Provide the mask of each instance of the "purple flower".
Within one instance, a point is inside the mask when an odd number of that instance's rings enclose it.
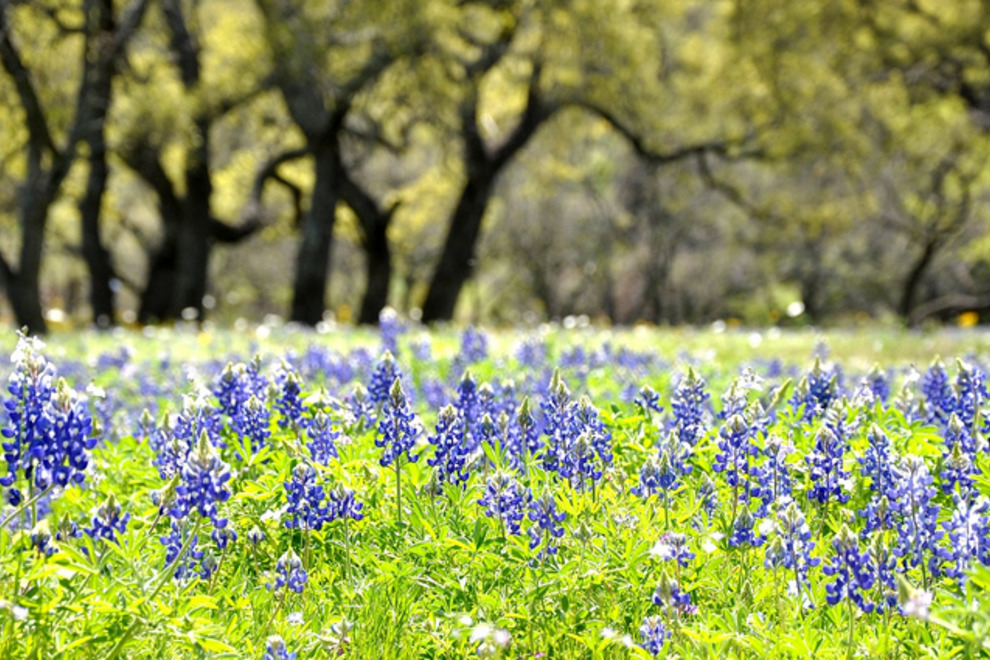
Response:
[[[672,635],[664,626],[661,617],[654,615],[645,618],[640,628],[640,634],[642,642],[640,646],[654,657],[658,656],[666,641]]]
[[[84,530],[86,534],[95,539],[103,539],[116,543],[118,533],[123,534],[130,518],[130,514],[122,511],[112,492],[103,504],[95,509],[92,516],[92,526]]]
[[[399,378],[395,378],[390,393],[383,406],[378,428],[379,435],[375,440],[376,446],[385,450],[380,461],[381,467],[388,467],[397,462],[405,455],[407,462],[412,463],[418,461],[419,456],[411,453],[421,430],[409,405]]]

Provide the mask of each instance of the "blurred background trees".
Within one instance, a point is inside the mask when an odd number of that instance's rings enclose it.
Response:
[[[986,211],[990,186],[990,10],[981,0],[703,0],[416,0],[0,0],[0,316],[38,331],[63,320],[99,325],[211,317],[223,321],[275,314],[311,326],[327,318],[373,324],[386,304],[423,321],[531,322],[582,314],[612,323],[701,323],[732,318],[755,324],[896,317],[909,324],[990,314],[990,236]]]

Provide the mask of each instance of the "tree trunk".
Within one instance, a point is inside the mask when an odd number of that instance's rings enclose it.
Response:
[[[16,321],[19,327],[26,328],[32,334],[44,334],[47,330],[42,310],[40,296],[40,270],[42,258],[44,234],[51,200],[44,182],[35,181],[30,183],[24,194],[21,219],[22,240],[18,270],[8,278],[8,293]]]
[[[212,245],[210,200],[212,192],[212,184],[208,158],[209,119],[197,119],[198,145],[186,170],[186,194],[183,201],[183,211],[178,227],[175,279],[171,305],[171,315],[177,318],[182,316],[185,309],[195,310],[197,320],[203,317],[203,298],[206,292],[209,259]]]
[[[475,262],[475,252],[482,221],[492,192],[496,172],[486,167],[484,172],[469,179],[454,211],[445,243],[422,309],[422,322],[427,323],[452,320],[461,289],[471,275]]]
[[[112,94],[113,55],[105,46],[114,33],[112,0],[96,0],[93,4],[93,14],[86,56],[92,60],[87,66],[90,82],[89,92],[83,106],[86,113],[83,138],[89,146],[89,170],[85,195],[80,205],[82,237],[82,252],[90,275],[90,301],[94,324],[102,329],[114,324],[115,310],[111,281],[113,274],[109,254],[100,239],[99,224],[103,196],[107,185],[108,171],[106,156],[105,124]]]
[[[315,180],[310,207],[303,220],[302,235],[297,259],[290,320],[312,326],[321,321],[324,312],[329,270],[331,265],[331,251],[337,192],[339,165],[339,147],[336,134],[331,131],[331,136],[313,148],[315,163]]]
[[[386,307],[392,271],[390,248],[387,239],[387,222],[375,224],[372,233],[366,236],[364,247],[366,258],[366,288],[362,300],[358,323],[364,325],[376,325],[382,309]]]
[[[937,241],[929,240],[925,245],[922,253],[912,266],[904,283],[898,309],[898,313],[908,324],[912,324],[912,313],[919,288],[924,274],[934,257],[938,247]]]

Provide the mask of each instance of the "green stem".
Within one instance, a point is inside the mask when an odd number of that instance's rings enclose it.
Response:
[[[395,462],[396,484],[396,518],[397,526],[401,525],[402,517],[401,483],[401,474],[398,457]]]
[[[6,528],[7,524],[22,514],[28,507],[32,507],[32,529],[35,523],[36,511],[33,505],[53,489],[49,487],[32,496],[32,497],[24,502],[0,522],[0,528]]]
[[[148,597],[144,598],[145,602],[153,601],[166,583],[170,582],[174,575],[174,571],[179,562],[183,559],[191,544],[193,539],[197,537],[201,521],[201,519],[196,522],[193,529],[175,558],[165,569],[156,587]],[[141,619],[135,619],[108,654],[105,660],[114,660],[120,653],[123,648],[137,632],[141,625]]]

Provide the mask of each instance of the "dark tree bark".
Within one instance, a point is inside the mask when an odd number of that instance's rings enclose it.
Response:
[[[396,208],[382,209],[372,197],[351,178],[342,166],[340,172],[341,195],[342,201],[348,205],[358,218],[362,231],[362,244],[366,257],[366,287],[362,300],[357,322],[362,325],[377,325],[382,308],[386,307],[392,273],[391,252],[387,237],[387,231]]]
[[[314,325],[321,321],[324,312],[329,270],[331,266],[331,248],[336,206],[338,198],[337,189],[340,167],[340,156],[336,130],[328,130],[326,137],[312,148],[315,164],[315,179],[310,207],[303,219],[301,240],[297,258],[290,320],[308,325]]]
[[[541,101],[539,90],[540,66],[535,63],[529,84],[527,105],[516,127],[501,147],[491,152],[481,136],[477,124],[478,85],[476,79],[461,109],[461,125],[466,173],[466,181],[450,220],[448,232],[422,308],[422,321],[426,323],[452,320],[461,289],[471,276],[475,262],[475,255],[483,218],[494,190],[497,177],[543,123],[553,115],[557,108]],[[497,56],[486,62],[486,71],[498,61]]]
[[[125,10],[118,25],[114,15],[112,0],[89,0],[88,5],[86,31],[87,37],[85,74],[89,79],[89,89],[84,108],[86,113],[82,137],[89,147],[89,170],[84,198],[80,204],[82,243],[82,254],[90,274],[90,301],[94,324],[98,327],[108,327],[115,322],[115,309],[111,281],[114,275],[109,252],[101,241],[99,228],[102,202],[108,179],[107,148],[105,133],[107,114],[112,101],[113,79],[117,72],[117,65],[126,45],[139,26],[148,4],[148,0],[137,0]]]
[[[11,5],[0,1],[0,67],[11,77],[25,117],[28,132],[27,151],[27,176],[21,187],[18,214],[21,236],[18,265],[16,269],[0,255],[0,276],[18,324],[34,333],[43,333],[47,330],[40,301],[40,275],[45,231],[50,209],[73,162],[85,119],[85,103],[89,93],[89,78],[84,74],[79,87],[74,115],[64,145],[60,148],[54,143],[46,114],[36,90],[32,74],[26,66],[12,37],[13,29],[9,23],[7,13]]]
[[[898,313],[909,325],[913,325],[915,318],[913,314],[919,288],[925,273],[936,255],[938,248],[938,241],[931,240],[924,245],[922,252],[913,263],[904,281],[898,306]]]

